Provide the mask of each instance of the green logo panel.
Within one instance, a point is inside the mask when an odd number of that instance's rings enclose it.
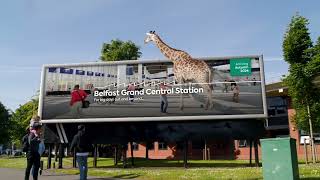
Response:
[[[251,74],[251,59],[249,58],[240,58],[236,59],[230,59],[230,72],[231,76],[250,76]]]

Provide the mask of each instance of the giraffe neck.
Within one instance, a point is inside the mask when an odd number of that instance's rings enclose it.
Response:
[[[155,41],[155,43],[160,50],[163,55],[174,62],[176,61],[176,53],[180,51],[180,50],[175,49],[171,47],[162,41],[158,35]]]

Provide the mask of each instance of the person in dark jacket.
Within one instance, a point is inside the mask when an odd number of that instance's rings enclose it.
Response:
[[[92,146],[85,134],[85,126],[83,125],[79,125],[78,128],[78,133],[74,136],[70,147],[72,153],[75,150],[77,158],[78,165],[80,173],[80,180],[87,180],[87,170],[88,172],[87,161],[89,152],[92,150]]]
[[[40,159],[41,157],[38,151],[39,149],[39,145],[41,142],[41,137],[40,139],[41,131],[41,124],[39,123],[34,123],[33,126],[34,132],[30,132],[28,137],[28,141],[29,145],[26,153],[27,159],[27,165],[25,173],[25,180],[29,180],[30,173],[32,166],[33,168],[33,180],[38,180],[38,174],[40,166]]]

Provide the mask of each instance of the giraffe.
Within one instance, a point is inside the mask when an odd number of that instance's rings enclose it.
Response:
[[[213,88],[211,84],[212,76],[212,72],[209,66],[203,61],[192,58],[187,52],[180,50],[172,48],[162,41],[158,34],[155,33],[155,31],[151,31],[148,33],[146,33],[145,44],[149,42],[154,42],[160,50],[162,54],[173,62],[173,68],[175,79],[179,84],[183,84],[187,82],[192,82],[199,83],[200,87],[202,87],[206,93],[207,97],[205,105],[205,109],[213,108],[212,95]],[[183,94],[180,94],[180,109],[183,110],[184,106],[183,98]]]

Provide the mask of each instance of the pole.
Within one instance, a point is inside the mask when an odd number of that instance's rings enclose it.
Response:
[[[97,166],[97,144],[94,144],[94,153],[93,166],[95,169]]]
[[[148,154],[149,150],[149,144],[150,143],[146,142],[146,153],[145,151],[146,155],[146,160],[150,159],[149,158],[149,152]]]
[[[252,165],[252,141],[250,138],[249,142],[250,146],[249,151],[250,155],[249,153],[250,158],[248,159],[250,159],[250,163],[249,163],[251,167]]]
[[[131,158],[131,163],[133,167],[134,165],[134,161],[133,148],[133,143],[131,140],[130,144]]]
[[[258,140],[254,140],[254,144],[255,158],[255,166],[258,167],[259,167],[259,159],[258,155],[259,157],[258,152]]]
[[[307,104],[308,117],[309,121],[310,133],[311,149],[312,153],[312,162],[315,163],[316,163],[315,159],[315,155],[314,142],[313,131],[311,117],[309,104]]]
[[[63,160],[64,148],[62,143],[60,143],[59,148],[59,160],[58,158],[59,163],[58,168],[61,169],[63,168]]]
[[[188,164],[187,163],[188,149],[188,142],[189,141],[185,140],[184,145],[184,168],[187,168]]]
[[[304,153],[305,159],[305,163],[308,164],[308,158],[307,151],[306,138],[304,138]]]
[[[77,167],[76,163],[77,165],[76,161],[77,162],[76,150],[74,148],[73,153],[73,167],[75,168]]]
[[[116,166],[118,163],[118,149],[117,144],[114,149],[114,165]]]
[[[207,144],[205,139],[205,145],[204,156],[204,160],[207,160]]]
[[[47,163],[48,161],[47,165],[47,169],[51,169],[51,165],[52,151],[52,146],[50,143],[48,146],[48,158]]]

